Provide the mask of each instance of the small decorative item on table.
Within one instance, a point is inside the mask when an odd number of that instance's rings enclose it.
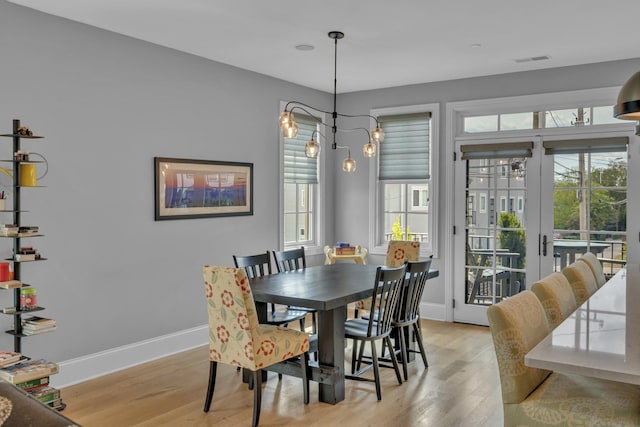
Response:
[[[345,242],[338,242],[335,247],[334,250],[335,255],[351,255],[355,254],[356,248]]]

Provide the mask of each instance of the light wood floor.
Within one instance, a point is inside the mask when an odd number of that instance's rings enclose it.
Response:
[[[263,391],[261,426],[456,426],[490,427],[501,426],[503,422],[499,377],[490,333],[487,327],[423,320],[423,334],[430,367],[425,370],[419,358],[410,364],[408,382],[398,385],[392,369],[382,369],[382,401],[377,402],[374,383],[346,381],[346,400],[334,406],[318,402],[317,384],[311,383],[311,403],[305,407],[302,398],[302,385],[299,379],[285,376],[280,383],[275,373],[271,373]],[[203,413],[203,405],[208,377],[208,354],[206,346],[62,389],[62,396],[68,407],[63,413],[85,427],[164,426],[245,426],[251,423],[253,395],[242,382],[234,367],[219,364],[217,382],[211,412]]]

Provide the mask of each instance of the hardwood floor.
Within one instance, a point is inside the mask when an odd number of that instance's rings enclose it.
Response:
[[[489,329],[479,326],[423,320],[423,334],[430,367],[425,370],[419,357],[409,365],[409,380],[398,386],[392,369],[382,369],[382,401],[377,402],[374,383],[346,381],[346,400],[334,406],[318,402],[317,384],[311,383],[311,404],[304,406],[302,396],[302,385],[299,379],[285,376],[280,383],[275,373],[269,373],[269,381],[264,385],[260,426],[438,426],[494,427],[503,425],[503,418],[498,371]],[[217,384],[210,413],[203,413],[203,406],[208,377],[208,355],[206,346],[62,389],[62,396],[68,407],[63,413],[85,427],[164,426],[245,426],[251,423],[253,393],[241,381],[241,374],[233,367],[219,364]],[[348,359],[351,352],[347,349],[345,354]]]

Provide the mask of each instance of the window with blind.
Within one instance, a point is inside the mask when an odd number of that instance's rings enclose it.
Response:
[[[313,132],[317,130],[318,121],[311,117],[296,115],[296,121],[299,127],[297,137],[289,139],[283,137],[283,216],[284,246],[315,245],[317,225],[316,204],[316,196],[318,181],[318,159],[306,157],[304,149],[306,142],[311,139]]]
[[[378,169],[376,185],[378,189],[377,206],[377,218],[378,230],[376,246],[385,246],[389,240],[411,240],[420,241],[422,248],[427,249],[432,246],[432,182],[430,173],[431,163],[432,114],[427,111],[418,113],[400,114],[382,114],[377,117],[385,133],[384,141],[380,144]]]

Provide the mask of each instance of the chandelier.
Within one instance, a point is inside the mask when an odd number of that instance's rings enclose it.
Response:
[[[368,158],[374,157],[376,153],[376,143],[381,143],[384,138],[384,133],[376,117],[366,114],[357,115],[349,114],[342,114],[337,112],[337,48],[338,40],[344,38],[344,33],[337,31],[332,31],[328,33],[328,37],[334,40],[334,76],[333,109],[332,113],[305,104],[297,101],[290,101],[285,105],[284,110],[280,115],[279,120],[282,133],[285,138],[296,138],[298,131],[298,126],[295,121],[293,110],[300,110],[304,112],[308,115],[314,117],[308,110],[331,115],[333,121],[331,126],[320,120],[320,125],[331,129],[333,136],[332,149],[344,149],[348,150],[348,156],[343,162],[343,170],[347,172],[354,172],[356,168],[356,163],[351,157],[350,147],[337,145],[336,136],[337,132],[345,132],[364,131],[368,137],[363,147],[363,155]],[[348,118],[369,117],[375,121],[376,127],[370,131],[368,129],[360,127],[354,128],[339,128],[337,124],[338,117]],[[305,156],[312,158],[316,158],[320,151],[320,146],[315,137],[317,132],[323,137],[325,136],[316,130],[312,134],[311,139],[305,144]]]

